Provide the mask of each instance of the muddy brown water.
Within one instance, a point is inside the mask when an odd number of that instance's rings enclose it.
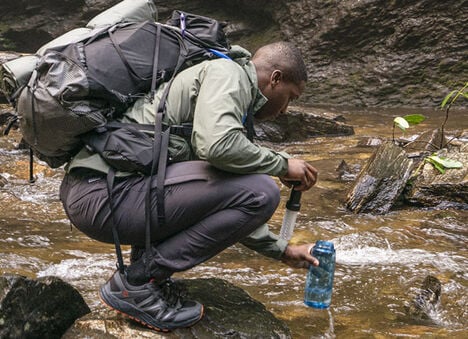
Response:
[[[331,109],[342,114],[355,129],[355,135],[343,137],[321,137],[277,147],[310,161],[320,171],[318,185],[302,195],[302,205],[292,242],[302,243],[321,239],[333,241],[338,253],[332,304],[330,311],[307,308],[302,301],[306,271],[291,268],[260,256],[239,245],[228,249],[206,263],[177,276],[189,278],[206,277],[223,278],[244,289],[287,323],[295,338],[390,338],[395,337],[468,338],[468,278],[467,221],[468,210],[435,210],[412,207],[396,210],[384,215],[352,214],[342,206],[353,180],[338,180],[336,169],[343,159],[356,174],[372,153],[373,147],[359,146],[359,142],[374,137],[391,138],[392,118],[411,113],[421,113],[429,117],[424,123],[408,130],[405,138],[437,126],[443,122],[444,112],[437,110]],[[91,240],[72,227],[66,217],[58,200],[58,187],[63,174],[62,170],[50,170],[40,164],[36,165],[37,182],[30,185],[27,180],[28,158],[26,154],[13,148],[19,137],[16,132],[0,139],[0,173],[9,182],[0,189],[0,274],[17,273],[33,278],[48,275],[59,276],[79,289],[92,309],[102,308],[97,297],[97,289],[111,274],[115,266],[114,246]],[[426,322],[420,322],[407,317],[404,312],[404,302],[410,300],[428,273],[438,277],[442,284],[441,303]],[[447,128],[451,131],[468,130],[468,111],[452,111]],[[279,231],[289,191],[282,186],[282,203],[269,224],[274,231]]]

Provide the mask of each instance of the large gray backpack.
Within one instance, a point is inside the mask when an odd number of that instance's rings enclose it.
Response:
[[[174,11],[171,19],[165,24],[149,20],[138,22],[122,22],[112,25],[99,26],[81,36],[79,40],[42,49],[42,54],[28,82],[19,92],[15,100],[16,108],[23,136],[38,158],[46,162],[53,168],[58,167],[65,163],[81,149],[85,143],[94,140],[90,135],[105,132],[114,133],[118,127],[107,128],[107,123],[115,119],[139,97],[147,96],[150,101],[153,93],[160,83],[168,81],[178,72],[187,67],[206,59],[222,57],[229,52],[229,46],[221,24],[212,19],[180,11]],[[148,173],[151,169],[151,158],[140,169],[137,164],[136,170]],[[120,170],[134,170],[132,163],[128,168],[124,160],[116,163],[123,166]],[[133,135],[135,129],[130,126],[120,126],[126,129]],[[150,149],[152,142],[148,136],[147,144]],[[141,145],[140,135],[134,137]]]

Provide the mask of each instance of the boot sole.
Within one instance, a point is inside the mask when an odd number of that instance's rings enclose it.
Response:
[[[117,299],[112,301],[107,299],[100,289],[99,292],[99,296],[101,301],[109,308],[149,328],[159,332],[164,332],[166,333],[179,328],[186,328],[190,327],[194,325],[201,320],[204,314],[204,307],[205,306],[201,305],[201,310],[199,318],[196,319],[187,324],[184,324],[180,326],[166,327],[153,325],[151,320],[146,320],[139,317],[147,318],[151,318],[147,314],[137,310],[130,304]],[[139,313],[139,316],[133,315],[128,313],[128,311],[133,311]],[[116,301],[122,309],[119,308],[113,305],[113,301]],[[127,311],[121,310],[123,309]]]

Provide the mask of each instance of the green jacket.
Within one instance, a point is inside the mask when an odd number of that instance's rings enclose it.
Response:
[[[183,71],[175,77],[167,98],[165,122],[171,124],[193,123],[193,130],[190,140],[171,134],[169,145],[169,156],[171,161],[204,160],[220,169],[237,174],[262,173],[278,177],[287,173],[287,160],[290,156],[283,152],[279,152],[254,144],[246,138],[243,122],[244,117],[248,110],[255,112],[268,101],[257,87],[257,78],[255,68],[250,59],[250,54],[237,46],[237,56],[234,60],[220,59],[202,62]],[[288,244],[269,231],[268,226],[264,225],[247,238],[243,243],[250,248],[269,257],[279,258]],[[139,99],[123,116],[122,121],[149,124],[154,124],[154,111],[167,84],[158,87],[153,104],[144,98]],[[89,168],[107,173],[109,167],[98,154],[92,154],[84,147],[67,166],[67,171],[77,167]],[[118,172],[120,176],[129,174]]]

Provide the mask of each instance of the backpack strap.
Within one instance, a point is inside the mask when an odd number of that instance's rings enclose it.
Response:
[[[6,126],[3,132],[3,135],[8,135],[10,131],[13,126],[13,125],[19,121],[19,119],[18,115],[14,115],[10,117]]]
[[[108,130],[110,129],[113,130],[125,127],[129,127],[134,128],[152,136],[154,132],[154,124],[127,123],[120,122],[116,121],[109,121],[103,126],[97,129],[98,133],[100,128],[104,128]],[[187,137],[191,135],[193,130],[193,125],[190,123],[183,123],[179,125],[167,125],[166,123],[162,123],[162,130],[170,129],[170,133],[173,134],[184,137]]]
[[[34,183],[36,179],[35,180],[34,173],[34,155],[32,147],[29,147],[29,183]]]
[[[112,231],[115,248],[118,261],[117,263],[117,267],[120,273],[124,274],[125,270],[119,237],[117,227],[117,222],[114,211],[115,211],[114,201],[113,194],[113,190],[115,175],[115,170],[111,167],[107,175],[107,186],[109,201],[109,205],[112,221]]]
[[[155,113],[153,148],[152,150],[153,158],[150,174],[148,178],[147,189],[145,197],[145,246],[147,258],[145,268],[146,274],[150,279],[150,258],[152,257],[151,244],[151,226],[152,222],[151,217],[151,185],[153,176],[157,173],[157,185],[156,189],[157,207],[157,218],[156,222],[158,227],[163,227],[165,223],[164,194],[164,184],[167,160],[169,137],[170,130],[163,131],[163,119],[165,112],[165,104],[170,86],[177,72],[181,65],[181,54],[179,54],[179,60],[175,70],[171,79],[163,94]],[[155,45],[153,69],[153,75],[150,92],[151,100],[153,100],[156,88],[156,79],[158,68],[160,48],[160,42],[159,38],[161,26],[157,24],[157,39]],[[182,45],[179,41],[180,49]]]
[[[157,74],[159,61],[160,45],[161,26],[160,24],[156,24],[157,26],[156,39],[154,52],[154,56],[153,69],[151,86],[150,91],[150,99],[152,103],[156,89],[157,81]]]

